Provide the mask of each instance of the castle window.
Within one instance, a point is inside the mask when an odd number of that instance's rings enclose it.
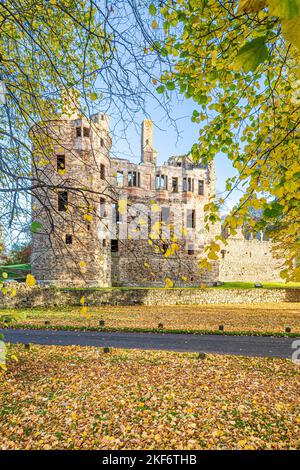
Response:
[[[187,190],[188,192],[192,192],[193,190],[193,182],[192,178],[188,178],[187,181]]]
[[[167,176],[165,175],[159,174],[157,175],[156,176],[156,189],[159,190],[163,189],[166,190],[167,188]]]
[[[58,211],[66,212],[67,211],[68,201],[68,192],[66,191],[62,191],[58,192]]]
[[[178,177],[173,177],[172,180],[172,191],[173,193],[177,193],[178,191]]]
[[[221,250],[221,255],[223,260],[225,257],[226,251],[225,250]]]
[[[107,245],[107,240],[105,239],[103,239],[102,243],[103,247],[106,247]]]
[[[82,131],[81,127],[76,127],[76,137],[81,137],[82,133]]]
[[[89,224],[87,224],[87,231],[90,231],[91,225]]]
[[[119,251],[118,240],[116,239],[112,239],[111,242],[111,252],[117,252]]]
[[[164,255],[167,251],[169,247],[170,246],[166,243],[163,243],[162,248],[162,252]]]
[[[196,211],[193,209],[188,209],[187,212],[187,227],[190,228],[195,228],[196,224]]]
[[[83,130],[83,136],[85,137],[89,137],[90,135],[90,128],[86,127],[84,127]]]
[[[118,204],[114,203],[113,202],[112,207],[113,221],[114,219],[116,223],[119,223],[120,221],[120,214],[118,206]]]
[[[187,192],[187,178],[183,178],[182,190],[183,192]]]
[[[100,164],[100,176],[101,180],[105,180],[105,166],[104,164]]]
[[[72,235],[70,234],[66,234],[65,239],[65,243],[68,244],[72,244]]]
[[[57,155],[57,171],[62,170],[66,169],[65,168],[65,156],[63,155]]]
[[[106,203],[105,198],[100,198],[100,217],[106,217]]]
[[[128,186],[131,187],[140,187],[140,173],[135,171],[129,171],[128,174]]]
[[[188,245],[188,249],[187,251],[188,255],[194,255],[194,246],[192,245]]]
[[[170,219],[170,208],[168,207],[162,207],[160,215],[160,221],[166,224],[169,223]]]
[[[104,147],[104,139],[102,138],[100,138],[100,146],[103,147]]]
[[[117,171],[117,177],[116,175],[117,181],[117,186],[122,187],[124,184],[124,175],[122,171]]]
[[[198,195],[204,195],[204,181],[202,180],[198,180]]]

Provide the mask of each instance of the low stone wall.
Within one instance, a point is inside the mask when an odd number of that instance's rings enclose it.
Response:
[[[300,289],[265,289],[261,288],[251,289],[229,289],[215,288],[195,289],[191,288],[179,289],[139,289],[105,288],[97,290],[77,290],[59,289],[51,287],[43,287],[37,286],[33,288],[29,288],[25,285],[19,284],[17,287],[17,294],[13,297],[9,296],[9,291],[5,296],[1,292],[0,301],[0,308],[48,307],[59,306],[73,306],[80,305],[80,299],[84,295],[86,304],[95,306],[106,305],[184,305],[207,304],[231,304],[254,303],[281,302],[300,302]]]

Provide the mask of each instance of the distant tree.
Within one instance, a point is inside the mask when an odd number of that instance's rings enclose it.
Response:
[[[31,244],[24,242],[26,243],[21,243],[15,244],[7,255],[5,260],[7,265],[24,264],[26,264],[30,263],[31,248]]]

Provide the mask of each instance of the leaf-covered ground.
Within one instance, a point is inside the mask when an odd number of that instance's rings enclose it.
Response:
[[[88,307],[84,315],[80,307],[68,308],[9,310],[1,310],[0,318],[9,315],[16,315],[19,324],[44,326],[45,322],[50,322],[49,326],[99,326],[99,320],[104,320],[106,328],[126,328],[157,329],[159,324],[163,324],[164,329],[171,330],[209,330],[216,331],[221,323],[227,331],[248,331],[284,333],[285,327],[290,326],[293,333],[300,333],[300,303],[273,303],[275,304],[212,305],[151,307],[145,306],[112,306]]]
[[[300,448],[300,394],[300,368],[288,360],[209,355],[204,360],[198,359],[196,354],[181,354],[157,351],[114,350],[105,354],[102,349],[76,347],[32,346],[28,353],[20,346],[14,346],[12,351],[19,358],[19,362],[12,361],[8,362],[8,370],[1,380],[0,405],[0,449],[285,449]]]

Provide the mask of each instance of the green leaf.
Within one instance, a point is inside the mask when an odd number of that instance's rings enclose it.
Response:
[[[155,16],[157,12],[157,10],[154,4],[152,4],[154,3],[150,4],[149,9],[149,13],[153,16]]]
[[[239,51],[235,59],[233,66],[234,70],[238,70],[242,69],[246,73],[255,71],[257,67],[267,59],[269,55],[268,50],[265,44],[266,40],[266,37],[258,37],[249,42],[242,47]]]
[[[282,20],[282,31],[285,38],[292,44],[297,48],[300,50],[300,16],[298,16],[292,19],[286,19]]]
[[[175,84],[174,82],[170,82],[170,81],[166,83],[166,86],[168,90],[174,90],[175,88]]]
[[[36,233],[42,228],[42,224],[40,222],[34,221],[31,224],[30,229],[32,233]]]
[[[98,96],[99,95],[95,92],[92,92],[90,95],[90,99],[93,101],[97,100]]]
[[[271,15],[290,20],[291,19],[295,17],[300,15],[300,0],[269,0],[268,3],[269,7],[269,11]]]
[[[157,87],[157,91],[160,95],[161,94],[164,92],[165,88],[163,85],[161,85]]]

